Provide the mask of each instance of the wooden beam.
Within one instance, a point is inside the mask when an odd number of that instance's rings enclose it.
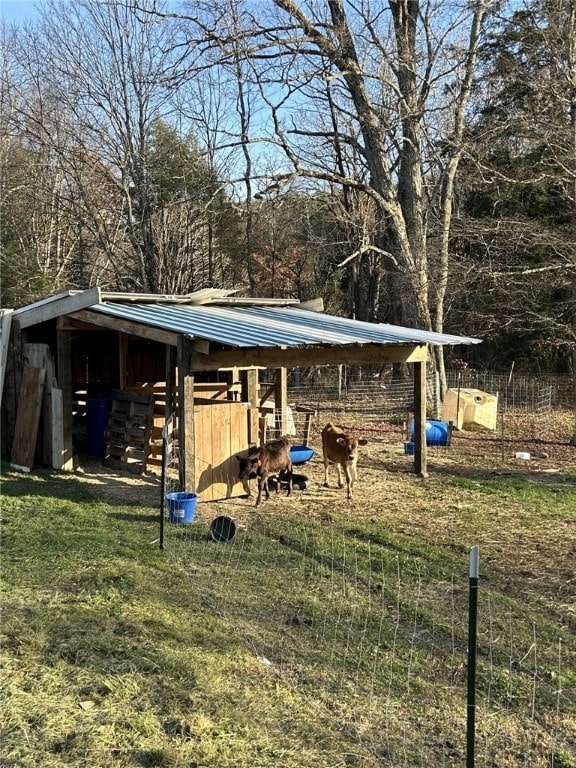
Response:
[[[79,320],[86,323],[89,323],[99,330],[112,330],[157,341],[161,343],[177,346],[179,334],[152,327],[148,325],[120,319],[100,313],[82,310],[68,314],[74,320]],[[59,326],[64,330],[73,330],[69,327],[68,318],[62,318]]]
[[[427,401],[426,382],[426,364],[422,362],[414,365],[414,469],[415,473],[424,478],[427,477],[427,456],[426,433],[426,405]]]
[[[268,306],[272,307],[277,306],[283,307],[288,306],[300,306],[300,301],[296,299],[272,298],[229,297],[216,297],[206,299],[202,303],[206,305],[239,306]]]
[[[187,294],[163,294],[141,293],[112,292],[106,291],[102,291],[102,301],[109,301],[115,303],[150,303],[173,304],[182,304],[197,305],[212,301],[216,297],[226,297],[235,292],[233,289],[202,289],[198,291]]]
[[[0,404],[1,402],[4,385],[4,381],[8,355],[12,317],[14,310],[12,309],[0,309]]]
[[[196,491],[195,462],[194,406],[194,376],[190,371],[193,352],[190,339],[180,335],[177,350],[178,386],[178,430],[180,482],[184,491],[191,492]]]
[[[51,465],[54,469],[61,470],[65,469],[65,448],[64,425],[63,396],[63,390],[53,387],[51,391],[51,430],[52,443],[51,448],[52,452],[51,461]]]
[[[166,345],[165,350],[165,381],[166,385],[164,418],[167,423],[175,410],[175,406],[176,398],[175,394],[176,378],[176,350],[171,345]]]
[[[68,291],[14,311],[14,315],[18,317],[22,329],[68,314],[76,310],[82,309],[100,303],[100,288],[92,288],[78,293]]]
[[[57,355],[56,360],[58,388],[62,390],[62,427],[63,441],[61,447],[61,470],[71,471],[74,469],[73,456],[72,423],[73,419],[72,412],[72,353],[71,332],[57,330]]]
[[[275,426],[280,432],[279,437],[285,435],[287,427],[286,422],[287,396],[287,368],[277,368],[275,372]]]
[[[408,363],[425,362],[427,358],[427,345],[370,345],[358,346],[342,345],[331,347],[315,347],[283,349],[275,348],[257,348],[217,351],[205,356],[196,355],[192,362],[192,370],[197,371],[219,370],[233,367],[248,368],[259,367],[268,368],[295,367],[315,365],[335,365],[344,361],[347,365],[358,364],[403,362]]]
[[[128,352],[129,338],[125,333],[120,332],[118,338],[119,371],[119,387],[121,390],[125,390],[127,385]]]
[[[97,332],[103,329],[91,322],[82,321],[70,315],[66,315],[58,318],[57,325],[58,329],[69,331],[76,331]]]
[[[240,372],[241,384],[241,397],[244,402],[249,402],[254,407],[258,407],[259,403],[259,378],[257,370],[251,369],[253,370],[242,371]]]

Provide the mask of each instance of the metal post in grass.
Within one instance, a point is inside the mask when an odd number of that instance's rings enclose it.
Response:
[[[476,659],[477,637],[477,610],[479,563],[479,546],[473,546],[470,552],[469,581],[469,615],[468,638],[468,669],[467,692],[467,735],[466,768],[474,768],[475,762],[475,723],[476,705],[475,701],[476,685]]]
[[[164,510],[166,486],[166,469],[167,465],[168,443],[167,435],[168,433],[167,424],[164,424],[162,431],[162,460],[161,473],[160,496],[160,523],[159,546],[162,551],[164,548]]]

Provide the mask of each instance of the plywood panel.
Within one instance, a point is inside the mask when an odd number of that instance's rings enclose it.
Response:
[[[256,411],[256,419],[257,417],[258,409],[240,403],[238,407],[231,410],[230,439],[230,450],[227,462],[226,461],[228,482],[228,497],[240,496],[245,494],[245,489],[243,483],[238,479],[239,469],[239,465],[236,455],[239,453],[244,453],[250,444],[249,433],[251,418]]]
[[[16,420],[15,431],[11,460],[11,465],[24,471],[30,471],[33,466],[42,402],[45,378],[46,372],[44,368],[37,368],[25,365],[19,400]]]
[[[197,485],[196,490],[202,501],[222,499],[244,494],[243,484],[238,480],[238,464],[235,455],[248,449],[248,439],[249,409],[246,403],[215,401],[210,404],[195,404],[194,409],[195,441],[195,458]]]
[[[211,409],[216,406],[205,406],[194,405],[194,423],[195,445],[194,454],[196,485],[196,489],[185,489],[188,490],[194,490],[204,500],[211,500],[212,497],[209,492],[210,487],[212,483],[212,448],[211,425]]]
[[[231,448],[231,415],[233,411],[231,407],[232,403],[223,403],[223,405],[212,409],[213,413],[212,419],[214,439],[213,444],[213,498],[226,498],[228,495],[228,486],[229,463]]]

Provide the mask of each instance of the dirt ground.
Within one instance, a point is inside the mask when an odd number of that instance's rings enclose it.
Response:
[[[449,447],[429,446],[427,450],[428,479],[450,476],[477,478],[493,475],[528,475],[533,482],[544,482],[576,469],[576,446],[569,443],[576,429],[574,415],[568,412],[557,412],[552,414],[536,415],[523,413],[507,415],[505,427],[489,432],[454,430]],[[370,441],[362,450],[358,464],[358,479],[354,501],[372,506],[375,499],[387,497],[401,490],[401,486],[415,481],[413,457],[405,453],[404,442],[407,437],[399,425],[384,423],[367,425],[341,424],[347,429],[353,429]],[[140,476],[119,472],[104,467],[99,459],[82,455],[77,458],[76,477],[96,486],[105,498],[118,502],[129,500],[145,506],[159,507],[161,497],[161,483],[160,468],[153,467]],[[324,471],[321,453],[320,426],[312,430],[310,446],[316,451],[311,461],[294,470],[308,478],[308,488],[302,493],[312,505],[328,495],[334,502],[334,496],[323,487]],[[228,503],[254,505],[254,499],[240,498],[220,502],[207,502],[211,508]],[[336,485],[336,470],[332,466],[329,479],[334,490]],[[530,459],[515,458],[518,452],[529,453]],[[336,498],[345,500],[344,490]]]

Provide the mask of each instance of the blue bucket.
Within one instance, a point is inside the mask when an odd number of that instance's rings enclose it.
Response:
[[[435,420],[427,420],[425,425],[426,431],[426,444],[430,446],[448,446],[448,436],[449,424],[446,422]],[[415,427],[414,420],[411,421],[411,440],[414,441]]]
[[[189,492],[177,492],[167,494],[166,499],[168,503],[169,515],[169,519],[170,523],[176,523],[185,524],[192,523],[194,519],[197,500],[197,494]]]

